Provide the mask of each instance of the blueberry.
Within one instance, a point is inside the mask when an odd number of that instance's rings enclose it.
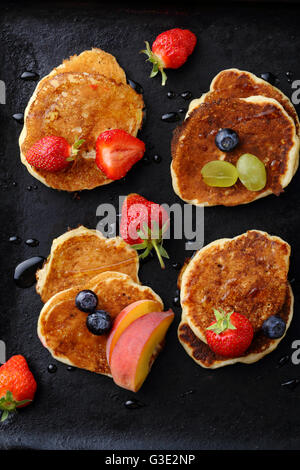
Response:
[[[94,311],[97,306],[98,302],[98,300],[97,296],[93,291],[89,290],[81,290],[77,295],[75,299],[75,304],[78,309],[84,312],[90,312]]]
[[[274,339],[282,337],[285,332],[286,328],[286,325],[284,321],[278,316],[273,315],[268,318],[268,319],[264,321],[262,328],[264,335],[272,339]]]
[[[92,334],[97,335],[102,335],[108,333],[112,326],[112,322],[111,318],[109,314],[103,310],[97,310],[94,312],[89,314],[86,321],[86,325],[88,329]]]
[[[217,146],[221,151],[225,152],[229,152],[233,150],[238,144],[239,142],[239,138],[237,133],[231,129],[227,128],[224,128],[219,130],[215,138],[215,142]]]

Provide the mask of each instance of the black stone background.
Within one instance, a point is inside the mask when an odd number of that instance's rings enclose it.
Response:
[[[9,8],[0,7],[0,79],[5,81],[7,88],[7,104],[1,106],[0,186],[1,202],[1,309],[0,338],[7,343],[7,357],[20,352],[25,355],[38,382],[38,389],[34,403],[20,412],[16,418],[0,427],[0,448],[71,449],[297,449],[300,441],[299,387],[292,392],[279,384],[300,375],[300,368],[290,363],[278,368],[278,359],[292,352],[291,341],[300,338],[299,303],[299,172],[281,197],[270,196],[249,205],[231,208],[217,207],[205,209],[205,243],[224,237],[232,237],[254,227],[283,237],[293,246],[290,274],[295,294],[295,315],[289,332],[276,351],[256,364],[227,367],[215,371],[201,369],[187,356],[177,339],[176,328],[180,319],[180,308],[174,307],[176,318],[167,338],[167,345],[143,387],[136,395],[116,387],[110,379],[80,370],[68,372],[65,365],[52,360],[47,350],[43,348],[36,335],[36,322],[42,305],[33,287],[25,290],[15,287],[12,277],[15,265],[26,258],[39,254],[47,256],[53,239],[71,227],[83,224],[94,229],[97,222],[96,209],[99,204],[110,201],[117,205],[118,197],[134,191],[160,203],[181,203],[172,190],[170,174],[170,141],[175,124],[161,122],[161,115],[189,105],[182,98],[169,100],[166,95],[168,91],[182,92],[189,89],[195,98],[208,89],[211,80],[220,70],[233,66],[259,74],[270,70],[279,78],[278,86],[290,97],[292,90],[285,73],[291,71],[294,79],[300,79],[299,4],[241,4],[237,3],[192,5],[180,8],[149,4],[141,6],[75,2],[45,3],[23,6],[13,2]],[[43,76],[69,55],[80,52],[93,46],[100,47],[115,55],[129,77],[143,85],[148,117],[140,136],[146,143],[150,164],[138,163],[123,181],[80,194],[80,199],[73,198],[70,194],[49,189],[31,177],[19,160],[18,137],[22,127],[12,119],[13,113],[23,112],[36,84],[19,79],[24,70],[32,70]],[[150,67],[139,53],[145,40],[153,41],[159,32],[173,27],[190,28],[198,36],[198,44],[194,53],[180,70],[169,72],[167,86],[162,88],[158,79],[149,80]],[[154,259],[140,268],[140,278],[162,296],[167,306],[171,306],[176,288],[177,271],[171,265],[175,262],[182,262],[190,253],[184,250],[184,239],[165,243],[171,258],[164,273]],[[136,410],[127,410],[123,403],[134,396],[147,406]],[[24,241],[32,236],[41,242],[37,248],[27,247]],[[23,240],[20,245],[11,245],[7,239],[12,235],[19,235]],[[47,372],[48,363],[56,363],[58,368],[54,375]],[[162,162],[158,165],[151,160],[156,153],[162,156]],[[27,187],[35,185],[39,187],[28,192]]]

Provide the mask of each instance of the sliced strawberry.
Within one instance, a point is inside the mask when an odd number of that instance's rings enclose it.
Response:
[[[100,170],[111,180],[117,180],[123,178],[135,163],[143,157],[145,150],[145,144],[139,139],[120,129],[114,129],[103,132],[99,135],[96,142],[96,163]]]

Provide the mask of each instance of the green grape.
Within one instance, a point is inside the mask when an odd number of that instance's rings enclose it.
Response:
[[[236,167],[232,164],[225,161],[218,160],[214,161],[211,161],[205,164],[202,169],[201,172],[204,181],[207,185],[215,187],[228,187],[233,186],[236,182],[238,178],[238,173]]]
[[[251,154],[244,154],[237,160],[237,169],[239,178],[244,186],[251,191],[259,191],[265,187],[267,179],[266,169],[263,163],[260,159],[255,156]]]

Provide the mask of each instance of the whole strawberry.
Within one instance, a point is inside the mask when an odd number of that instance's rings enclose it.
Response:
[[[214,309],[214,312],[216,319],[206,330],[206,339],[209,346],[215,353],[224,357],[239,357],[247,350],[251,343],[253,338],[253,328],[247,317],[237,312],[231,312],[227,314],[221,309],[219,310]]]
[[[153,68],[150,77],[155,77],[159,71],[162,75],[162,85],[166,84],[167,76],[164,70],[166,68],[176,69],[182,66],[186,61],[189,55],[191,55],[195,47],[197,40],[195,34],[190,31],[177,28],[173,28],[158,35],[152,46],[152,51],[148,42],[145,42],[146,46],[146,49],[140,52],[147,54],[148,58],[147,60],[153,64]]]
[[[126,198],[122,207],[122,212],[120,228],[120,234],[125,241],[137,250],[144,250],[140,257],[142,259],[147,257],[154,248],[158,257],[161,267],[165,268],[163,258],[170,258],[163,246],[163,235],[169,225],[169,218],[167,213],[163,207],[156,203],[152,202],[137,194],[130,194]]]
[[[37,386],[36,382],[32,374],[24,357],[20,355],[14,355],[5,364],[0,367],[0,410],[2,410],[2,414],[1,421],[4,421],[8,416],[10,412],[14,412],[18,408],[29,405],[33,401]]]
[[[57,136],[46,136],[38,141],[30,148],[25,156],[28,163],[32,166],[38,169],[53,172],[62,170],[69,166],[70,162],[74,160],[84,140],[78,140],[71,146],[65,138]]]

